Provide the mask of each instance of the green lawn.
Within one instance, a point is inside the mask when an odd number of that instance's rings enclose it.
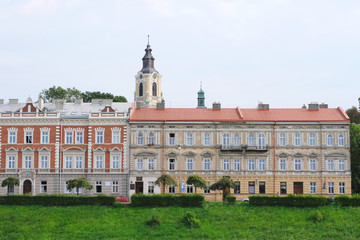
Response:
[[[317,209],[311,208],[262,207],[255,207],[239,203],[233,206],[228,206],[221,203],[211,203],[202,208],[182,208],[176,207],[156,208],[108,207],[89,206],[67,207],[17,206],[0,206],[0,239],[338,239],[360,239],[360,208],[330,206],[318,208],[324,217],[323,221],[315,223],[312,217]],[[197,229],[190,229],[181,222],[186,211],[194,211],[201,222],[201,227]],[[145,224],[150,219],[152,215],[158,215],[162,226],[150,227]]]

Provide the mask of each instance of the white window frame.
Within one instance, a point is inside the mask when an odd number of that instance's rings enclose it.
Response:
[[[95,158],[95,168],[98,169],[103,169],[105,167],[104,164],[104,156],[102,155],[96,155]]]
[[[176,142],[176,134],[175,133],[169,133],[169,146],[175,146]],[[175,136],[171,137],[172,134],[173,134]]]
[[[284,133],[280,133],[279,136],[279,146],[286,146],[286,134]]]
[[[301,133],[294,133],[294,146],[301,146]]]
[[[331,158],[329,159],[327,159],[327,170],[330,171],[334,171],[335,169],[335,160]]]
[[[112,144],[120,144],[121,135],[120,130],[113,130],[112,133]]]
[[[316,138],[317,134],[315,133],[309,133],[308,137],[309,135],[309,146],[316,146],[317,143]]]
[[[233,137],[233,145],[236,146],[240,146],[241,138],[240,140],[240,135],[237,133],[235,133]]]
[[[41,169],[48,169],[49,167],[49,156],[47,155],[41,155],[39,156],[40,160],[40,165],[39,165]]]
[[[259,133],[258,136],[258,143],[259,149],[265,149],[266,145],[266,137],[264,133]]]
[[[137,145],[140,146],[144,145],[144,134],[141,132],[140,131],[137,135]]]
[[[33,156],[27,155],[25,155],[24,158],[24,167],[25,169],[29,169],[33,168]]]
[[[188,132],[184,135],[186,135],[186,143],[185,141],[186,146],[193,146],[194,144],[194,134],[192,132]]]
[[[148,136],[148,144],[150,145],[154,145],[155,143],[155,137],[154,133],[150,132]]]
[[[153,158],[148,158],[148,170],[155,170],[155,159]]]
[[[64,192],[70,194],[68,193],[72,193],[72,190],[69,190],[67,189],[68,185],[68,181],[66,181],[64,185],[65,189]]]
[[[24,135],[24,144],[33,144],[34,138],[33,134],[33,130],[25,130]],[[29,142],[28,140],[29,137]]]
[[[334,194],[335,192],[335,186],[334,182],[328,182],[328,194]]]
[[[261,158],[258,160],[259,168],[258,167],[259,171],[265,171],[266,169],[266,159],[262,158]]]
[[[78,155],[79,156],[75,156],[75,168],[78,169],[83,169],[84,167],[84,161],[83,157]]]
[[[240,159],[234,159],[233,162],[234,171],[240,171]]]
[[[345,139],[343,134],[341,132],[338,136],[338,146],[344,146]]]
[[[339,182],[339,194],[345,194],[345,182]]]
[[[248,169],[247,167],[248,171],[255,171],[255,159],[253,158],[249,158],[248,161]]]
[[[334,146],[334,138],[333,134],[329,133],[327,136],[327,146]]]
[[[73,156],[65,156],[65,161],[64,165],[65,164],[64,168],[67,169],[72,169],[72,164],[73,166],[72,162],[73,160]]]
[[[119,169],[120,167],[120,156],[118,155],[115,155],[111,156],[111,161],[112,159],[111,165],[113,169]]]
[[[9,130],[8,135],[8,144],[16,144],[17,142],[17,130]]]
[[[136,161],[136,170],[144,170],[144,160],[141,156],[140,158],[137,158]]]
[[[102,186],[102,181],[96,181],[95,184],[95,193],[102,193],[103,192],[102,189],[103,191]],[[97,189],[98,186],[102,187],[99,189],[102,191],[98,191],[98,187]]]
[[[208,171],[212,170],[211,169],[211,158],[203,158],[203,170]]]
[[[148,194],[153,194],[155,189],[155,185],[153,181],[149,181],[151,182],[148,182]]]
[[[309,191],[310,189],[310,194],[316,194],[317,190],[317,186],[316,182],[310,182],[310,187]]]
[[[96,130],[96,144],[104,144],[104,130]]]
[[[287,158],[279,158],[279,170],[282,171],[287,171]]]
[[[230,169],[230,159],[226,158],[224,159],[223,160],[223,170],[225,171],[229,171]]]
[[[47,193],[47,181],[40,181],[40,193]]]
[[[15,169],[16,163],[16,156],[14,155],[8,155],[7,158],[8,162],[7,163],[7,168],[10,169]]]
[[[345,171],[345,159],[339,159],[338,162],[338,171]]]
[[[209,133],[204,133],[204,146],[210,146],[211,144],[211,134]]]
[[[186,158],[186,170],[191,171],[195,170],[194,169],[194,158]]]
[[[74,142],[74,131],[72,130],[65,130],[65,140],[64,138],[65,144],[73,144]]]
[[[194,186],[191,184],[187,184],[187,186],[186,193],[191,194],[194,192],[194,190],[193,192]]]
[[[112,193],[119,193],[119,181],[112,181]]]
[[[75,143],[78,144],[83,144],[84,142],[84,131],[80,130],[79,130],[75,132],[76,134],[75,139]]]
[[[256,138],[255,140],[255,135],[252,133],[251,132],[248,136],[248,140],[247,138],[248,142],[248,146],[255,146],[256,143],[255,142]]]
[[[49,144],[50,142],[50,131],[48,130],[42,130],[41,133],[41,143],[44,144]]]
[[[309,161],[309,171],[317,171],[317,159],[315,158],[310,158]]]
[[[294,171],[302,171],[302,159],[300,158],[294,158]]]
[[[169,158],[168,161],[168,169],[169,171],[173,171],[177,170],[177,165],[176,167],[177,163],[177,160],[174,158]],[[170,167],[173,166],[172,168]]]

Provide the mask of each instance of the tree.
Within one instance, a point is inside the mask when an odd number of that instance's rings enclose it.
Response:
[[[72,191],[73,188],[76,188],[77,196],[79,195],[79,189],[84,188],[88,190],[90,190],[94,187],[92,185],[88,183],[85,177],[82,178],[74,179],[69,180],[68,182],[67,189],[70,191]]]
[[[357,124],[353,123],[350,126],[350,148],[351,162],[352,182],[352,193],[360,193],[360,125],[355,125]]]
[[[8,196],[9,194],[9,190],[11,186],[19,186],[19,179],[17,178],[9,177],[7,178],[2,181],[2,185],[0,186],[5,187],[7,187],[8,188],[7,193]]]
[[[196,175],[193,175],[189,176],[186,183],[189,185],[193,185],[195,188],[195,193],[197,193],[197,189],[198,187],[202,189],[205,189],[207,187],[206,183],[200,176]]]
[[[87,91],[83,93],[82,92],[81,97],[82,97],[84,102],[91,102],[92,99],[113,99],[113,102],[127,102],[127,100],[125,97],[121,96],[114,96],[114,95],[110,93],[106,93],[98,91],[93,92]]]
[[[233,182],[230,177],[226,176],[223,176],[219,181],[211,185],[210,188],[212,190],[219,190],[223,191],[223,201],[227,200],[226,199],[227,194],[228,195],[230,188],[235,188],[235,184]]]
[[[165,187],[169,185],[174,185],[178,184],[176,182],[170,175],[167,174],[163,174],[155,181],[155,185],[162,186],[162,193],[165,193]]]
[[[351,123],[355,123],[360,124],[360,113],[356,107],[354,105],[353,107],[347,110],[346,111],[347,115],[349,116],[350,120]]]

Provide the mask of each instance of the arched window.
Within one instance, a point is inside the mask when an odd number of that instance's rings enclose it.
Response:
[[[150,145],[154,145],[155,141],[155,138],[153,133],[150,133],[148,139],[148,144]]]
[[[265,134],[261,133],[258,135],[258,139],[259,147],[260,149],[264,149],[265,147]]]
[[[140,82],[139,87],[139,96],[143,96],[143,84],[144,83]]]
[[[327,146],[333,146],[333,143],[334,139],[332,134],[328,134],[327,139]]]
[[[228,149],[230,146],[230,135],[228,133],[224,133],[223,135],[223,139],[222,144],[223,149]]]
[[[240,146],[240,136],[237,132],[235,135],[234,133],[233,142],[234,146]]]
[[[152,85],[152,94],[153,96],[157,96],[157,84],[154,82]]]
[[[248,136],[248,145],[250,146],[254,146],[255,144],[255,138],[253,133],[250,133]]]
[[[143,143],[143,134],[141,133],[139,133],[137,137],[137,144],[139,145],[143,145],[144,141]]]
[[[343,134],[339,134],[338,137],[338,146],[344,146],[344,135]]]

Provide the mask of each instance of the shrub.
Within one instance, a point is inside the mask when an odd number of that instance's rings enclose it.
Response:
[[[156,226],[160,226],[160,222],[158,216],[154,215],[153,215],[151,220],[147,221],[146,224],[152,227]]]
[[[317,209],[313,215],[313,218],[314,222],[321,222],[324,218],[324,217],[320,211],[318,210]]]
[[[226,196],[226,201],[227,201],[229,205],[234,205],[236,200],[236,197],[232,195],[231,196],[230,194]]]
[[[355,194],[352,196],[344,195],[340,195],[335,197],[335,202],[337,205],[344,206],[360,206],[360,196],[359,194]]]
[[[191,212],[186,212],[184,217],[183,220],[184,224],[190,228],[200,228],[200,220],[196,218],[196,217],[195,213]]]
[[[203,195],[195,194],[182,194],[178,195],[170,194],[155,194],[149,195],[139,194],[135,194],[131,196],[131,202],[132,206],[136,206],[136,207],[140,206],[147,207],[165,207],[169,206],[190,207],[199,207],[203,206],[204,202],[204,197]]]
[[[249,199],[249,203],[253,205],[262,206],[277,206],[300,207],[316,207],[330,205],[331,203],[331,199],[323,196],[307,195],[289,195],[285,197],[257,195],[255,196],[250,196]]]

